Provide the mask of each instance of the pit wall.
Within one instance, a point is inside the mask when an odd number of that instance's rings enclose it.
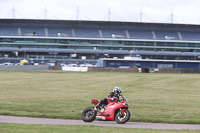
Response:
[[[108,68],[104,67],[90,67],[89,66],[88,71],[97,72],[124,72],[139,73],[200,73],[200,68],[156,68],[152,70],[151,68],[151,70],[147,68],[114,68],[106,67]]]
[[[0,66],[0,70],[48,70],[51,68],[48,66],[36,66],[26,65],[24,66]]]
[[[155,69],[155,71],[153,72],[158,73],[200,73],[200,68],[161,68],[159,69]]]
[[[88,66],[87,71],[92,72],[121,72],[138,73],[200,73],[200,68],[157,68],[153,69],[143,68],[120,68],[104,67],[89,67]],[[73,67],[68,68],[58,67],[54,67],[51,69],[56,70],[57,70],[76,71],[74,70],[78,71],[83,71],[79,68]]]
[[[88,71],[93,72],[128,72],[135,73],[139,73],[139,72],[138,68],[118,68],[104,67],[90,67],[89,66]]]

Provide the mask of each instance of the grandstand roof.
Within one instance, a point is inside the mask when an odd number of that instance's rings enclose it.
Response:
[[[164,30],[191,31],[200,31],[200,25],[184,24],[180,24],[160,23],[153,23],[135,22],[131,22],[111,21],[93,21],[73,20],[50,20],[32,19],[0,19],[0,26],[24,26],[43,27],[58,27],[83,28],[98,28],[123,29],[135,29],[154,30]]]

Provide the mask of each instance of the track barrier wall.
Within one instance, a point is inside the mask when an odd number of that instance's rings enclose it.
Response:
[[[0,70],[58,70],[73,71],[96,72],[121,72],[138,73],[196,73],[196,74],[200,73],[200,68],[156,68],[152,69],[144,68],[121,68],[103,67],[66,67],[56,66],[52,67],[48,66],[36,66],[27,65],[23,66],[0,66]]]
[[[200,68],[160,68],[158,69],[159,68],[155,69],[155,71],[153,72],[158,73],[200,73]]]
[[[119,68],[105,67],[90,67],[89,66],[88,71],[93,72],[128,72],[135,73],[139,73],[139,72],[138,68]]]
[[[38,66],[26,65],[24,66],[0,66],[0,70],[48,70],[51,68],[48,66]]]
[[[103,67],[90,67],[89,66],[88,71],[97,72],[124,72],[139,73],[200,73],[200,68],[154,68],[153,70],[148,68],[119,68]]]

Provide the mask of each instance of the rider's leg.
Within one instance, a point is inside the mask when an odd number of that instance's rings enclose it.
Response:
[[[107,103],[107,99],[105,98],[103,99],[94,107],[99,108],[102,104],[106,104]]]

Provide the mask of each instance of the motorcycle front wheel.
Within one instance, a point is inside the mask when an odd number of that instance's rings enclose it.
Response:
[[[85,122],[91,122],[95,120],[96,116],[96,112],[93,107],[89,107],[85,109],[82,113],[82,120]]]
[[[119,110],[115,116],[115,121],[119,124],[123,124],[127,122],[130,118],[130,114],[129,110],[125,110],[124,113],[124,115],[121,114],[121,110],[120,112]]]

